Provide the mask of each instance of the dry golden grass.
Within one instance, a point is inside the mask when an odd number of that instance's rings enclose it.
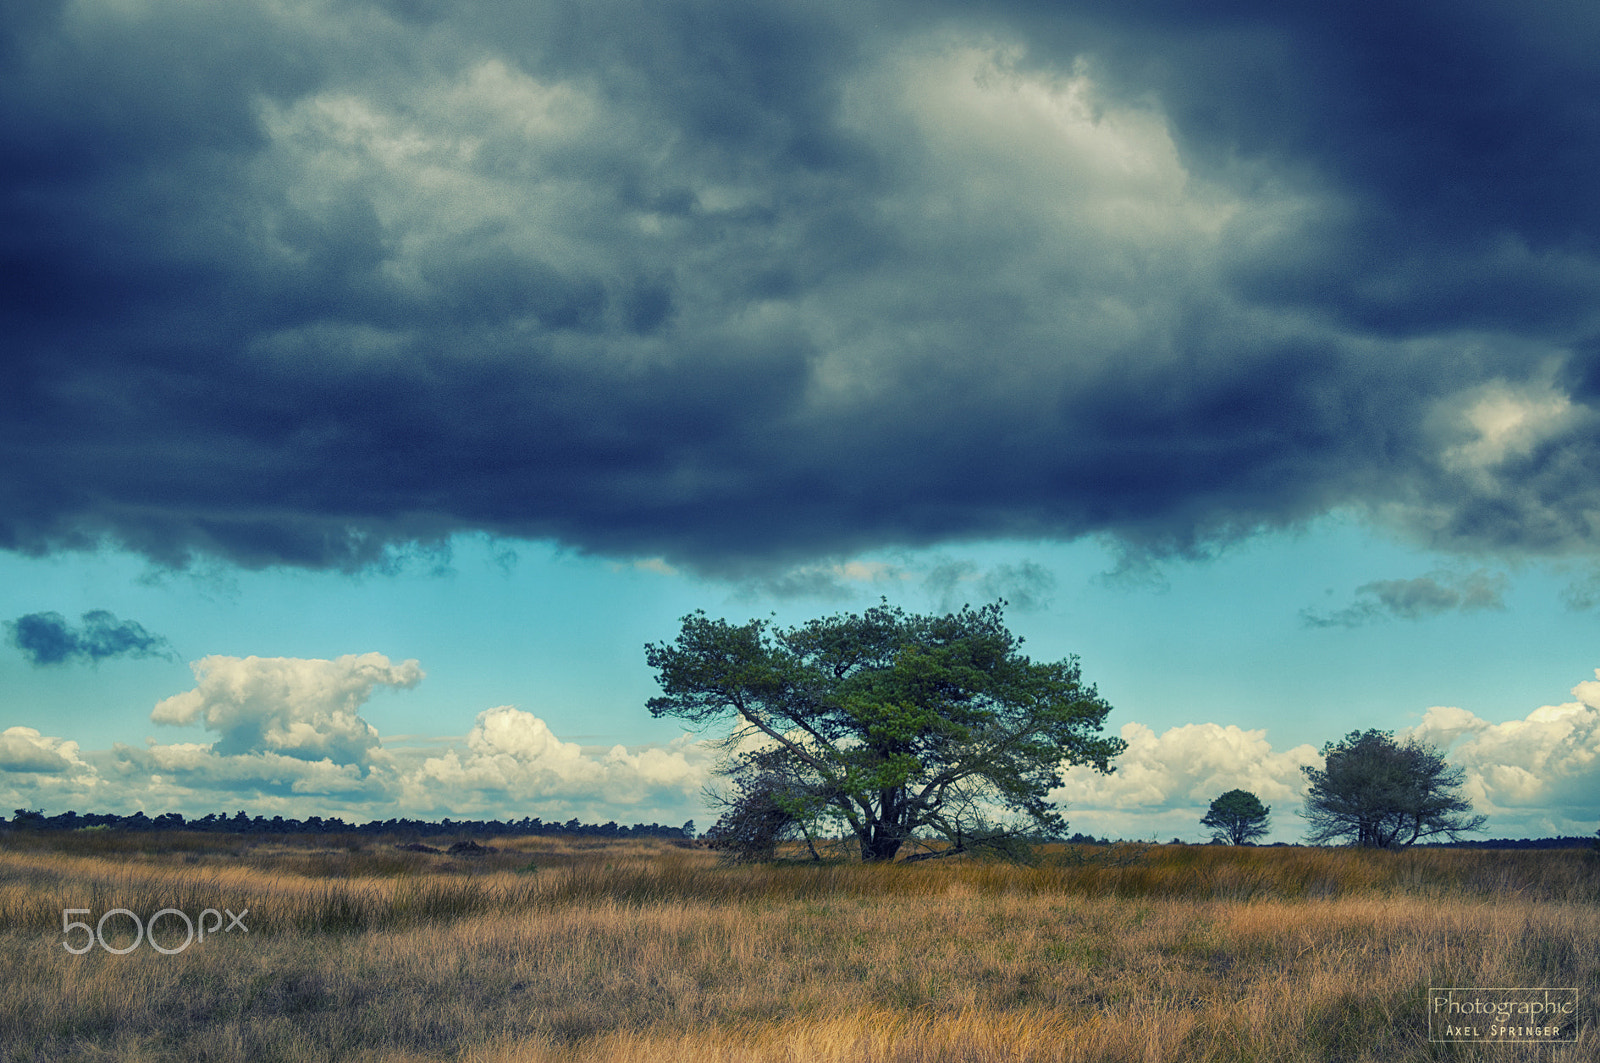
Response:
[[[1600,861],[1585,852],[1352,851],[1148,846],[1049,850],[1038,867],[947,861],[898,866],[820,865],[719,866],[713,854],[660,844],[514,840],[493,856],[454,860],[366,844],[218,841],[207,847],[87,848],[68,839],[53,849],[36,838],[0,848],[1,1057],[5,1059],[480,1061],[484,1063],[913,1061],[1590,1060],[1600,1057],[1592,1010],[1600,980]],[[1582,1010],[1579,1043],[1541,1048],[1428,1043],[1426,993],[1430,986],[1577,986]],[[162,907],[250,909],[250,934],[217,934],[181,953],[69,954],[62,946],[62,908],[130,908],[145,917]]]

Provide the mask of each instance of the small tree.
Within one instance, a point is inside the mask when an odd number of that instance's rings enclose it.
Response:
[[[803,838],[814,861],[822,859],[814,841],[818,823],[826,814],[824,791],[815,779],[806,778],[777,751],[769,748],[739,756],[729,771],[732,784],[728,793],[719,794],[707,788],[707,797],[727,809],[705,835],[710,848],[737,862],[770,860],[775,857],[778,844]]]
[[[1311,784],[1305,799],[1305,817],[1311,825],[1307,840],[1316,845],[1343,837],[1361,846],[1379,848],[1405,848],[1426,837],[1446,835],[1454,842],[1459,834],[1481,830],[1486,816],[1465,817],[1472,805],[1458,793],[1465,772],[1447,766],[1440,752],[1411,740],[1398,744],[1389,732],[1372,730],[1349,733],[1343,741],[1323,746],[1324,768],[1302,767]]]
[[[1211,803],[1208,813],[1201,820],[1202,825],[1212,830],[1215,839],[1238,845],[1250,844],[1269,833],[1267,822],[1271,808],[1262,805],[1255,793],[1236,789],[1222,794]]]

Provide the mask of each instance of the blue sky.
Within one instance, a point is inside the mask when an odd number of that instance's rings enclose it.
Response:
[[[1446,750],[1494,835],[1589,833],[1600,819],[1600,538],[1600,207],[1591,192],[1600,153],[1600,22],[1585,5],[1180,4],[1028,3],[535,2],[508,7],[411,1],[233,3],[226,18],[174,1],[60,0],[0,14],[0,333],[0,804],[7,808],[571,818],[707,823],[712,739],[648,717],[644,642],[670,639],[685,612],[792,622],[888,600],[924,612],[1006,597],[1010,623],[1040,658],[1078,654],[1130,746],[1114,777],[1070,773],[1059,795],[1077,830],[1194,839],[1210,797],[1243,786],[1275,807],[1275,839],[1299,837],[1300,768],[1323,743],[1367,726],[1413,734]]]
[[[698,791],[711,778],[712,756],[697,753],[675,721],[651,719],[643,704],[656,690],[641,647],[674,636],[680,616],[697,607],[736,620],[775,613],[782,624],[872,604],[881,596],[927,612],[1007,594],[1011,624],[1038,658],[1075,654],[1113,708],[1107,731],[1158,743],[1134,749],[1115,784],[1077,769],[1062,795],[1075,828],[1127,837],[1204,838],[1197,822],[1210,798],[1237,785],[1269,793],[1278,839],[1299,837],[1297,768],[1323,743],[1368,726],[1405,732],[1440,705],[1469,711],[1487,733],[1512,740],[1517,756],[1474,766],[1480,783],[1493,768],[1561,763],[1566,735],[1510,734],[1540,707],[1574,703],[1571,687],[1593,676],[1594,617],[1563,604],[1576,577],[1549,564],[1505,571],[1493,606],[1408,617],[1380,610],[1337,625],[1309,623],[1373,600],[1366,583],[1486,571],[1395,544],[1336,517],[1304,532],[1257,537],[1210,561],[1165,563],[1135,574],[1117,574],[1115,553],[1094,542],[953,544],[925,551],[890,550],[827,564],[831,587],[808,593],[776,593],[755,583],[708,580],[654,561],[637,564],[581,555],[550,545],[462,538],[450,550],[381,574],[204,568],[172,574],[126,553],[3,559],[6,586],[24,614],[50,608],[72,623],[91,608],[133,618],[171,643],[164,655],[36,666],[14,645],[0,660],[10,723],[76,742],[84,770],[4,775],[12,807],[216,810],[386,818],[390,815],[531,815],[670,822],[709,817]],[[432,781],[421,796],[398,783],[381,797],[337,788],[295,794],[192,764],[173,790],[120,763],[113,748],[214,743],[217,729],[151,721],[157,703],[198,687],[188,663],[210,655],[331,661],[368,652],[417,662],[426,676],[412,686],[377,684],[358,712],[415,774],[418,761],[454,749],[471,758],[470,734],[483,712],[509,706],[536,718],[587,762],[601,763],[617,744],[636,755],[652,748],[682,761],[654,787],[555,776],[523,779],[523,790]],[[1578,832],[1592,808],[1525,802],[1487,787],[1500,801],[1490,831],[1518,836]],[[1569,762],[1570,784],[1586,786],[1593,777]]]

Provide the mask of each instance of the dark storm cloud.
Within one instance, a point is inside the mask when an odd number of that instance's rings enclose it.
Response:
[[[363,567],[469,528],[750,576],[867,548],[988,537],[1112,536],[1131,558],[1189,553],[1341,507],[1369,513],[1443,549],[1589,553],[1599,504],[1600,202],[1591,193],[1600,158],[1600,23],[1585,4],[855,4],[537,3],[469,8],[417,0],[344,4],[116,4],[12,4],[0,23],[0,547],[34,554],[114,540],[170,565],[208,554],[249,566]]]
[[[10,643],[18,649],[36,666],[62,664],[72,661],[96,662],[113,657],[160,657],[176,661],[176,656],[165,638],[150,633],[140,624],[131,620],[118,620],[110,611],[94,610],[82,615],[82,626],[74,629],[61,614],[53,612],[26,614],[4,624]]]

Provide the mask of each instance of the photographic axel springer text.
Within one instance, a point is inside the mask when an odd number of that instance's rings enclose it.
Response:
[[[231,910],[204,909],[196,920],[191,920],[187,914],[175,908],[165,908],[153,914],[146,925],[131,909],[115,908],[105,912],[92,928],[88,923],[70,919],[75,914],[91,915],[91,909],[63,909],[63,947],[70,953],[81,955],[91,950],[97,942],[104,951],[120,955],[132,952],[145,940],[147,926],[150,932],[149,945],[158,952],[169,955],[183,952],[196,939],[203,942],[208,932],[214,936],[220,929],[224,934],[237,929],[249,934],[243,918],[249,914],[248,908],[235,915]],[[119,915],[131,918],[135,931],[133,943],[117,949],[106,943],[104,930],[107,920]],[[182,921],[187,932],[182,944],[174,948],[166,947],[156,941],[154,935],[157,922],[164,917],[172,917]],[[74,929],[82,928],[87,936],[81,947],[74,947],[71,939]],[[225,927],[223,921],[224,912],[228,921]],[[213,918],[208,927],[208,916]]]
[[[1466,1041],[1571,1041],[1576,1036],[1577,993],[1575,989],[1527,988],[1514,989],[1457,988],[1430,990],[1429,1040]]]

